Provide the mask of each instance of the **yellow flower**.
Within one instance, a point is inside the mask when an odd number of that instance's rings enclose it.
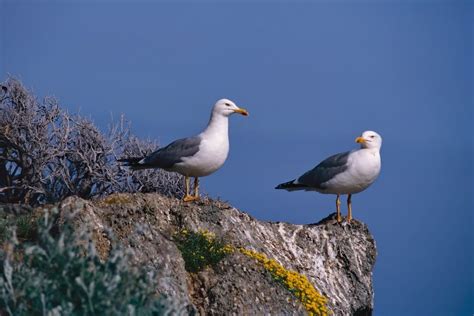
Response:
[[[320,294],[309,281],[307,277],[291,270],[287,270],[274,259],[269,259],[263,254],[243,248],[238,248],[239,251],[245,255],[256,260],[263,265],[265,269],[271,273],[275,279],[280,280],[286,288],[294,294],[301,302],[307,310],[309,315],[314,315],[327,316],[329,312],[326,305],[328,299]]]

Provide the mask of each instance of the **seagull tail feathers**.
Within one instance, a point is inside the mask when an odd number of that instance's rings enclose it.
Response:
[[[292,191],[301,190],[305,189],[305,186],[300,184],[296,182],[296,179],[290,181],[283,183],[282,183],[276,186],[275,189],[283,189],[291,192]]]
[[[139,162],[143,160],[143,157],[132,157],[128,158],[122,158],[117,160],[117,161],[122,163],[123,167],[124,166],[130,167],[133,170],[137,170],[149,168],[150,167],[145,164]]]

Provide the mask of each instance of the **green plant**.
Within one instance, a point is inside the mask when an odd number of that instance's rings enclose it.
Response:
[[[39,220],[37,231],[37,241],[33,244],[19,243],[15,231],[10,232],[10,237],[4,246],[0,256],[3,263],[0,268],[0,314],[21,315],[157,315],[171,309],[171,303],[158,295],[155,290],[157,281],[153,274],[129,264],[129,259],[133,254],[120,248],[113,242],[108,258],[101,262],[91,241],[91,234],[85,229],[73,231],[67,223],[59,232],[55,231],[53,214],[47,213]]]
[[[182,256],[185,262],[185,269],[190,272],[197,272],[202,270],[209,266],[214,266],[228,254],[233,251],[232,247],[224,244],[221,240],[217,239],[215,235],[209,231],[201,230],[194,232],[183,229],[174,234],[174,240],[182,254]]]
[[[9,225],[8,219],[4,217],[0,217],[0,242],[2,242],[7,238],[8,234],[8,229]]]
[[[34,236],[36,228],[34,221],[30,215],[19,215],[19,216],[15,218],[15,222],[17,235],[19,239],[26,240],[31,240]]]
[[[31,240],[35,237],[36,231],[36,225],[31,215],[27,214],[23,214],[14,216],[11,215],[9,216],[4,213],[0,212],[0,242],[4,242],[9,236],[9,231],[11,227],[16,227],[16,233],[18,238],[22,241]]]

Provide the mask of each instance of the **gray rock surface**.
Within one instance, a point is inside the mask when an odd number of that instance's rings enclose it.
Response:
[[[355,220],[350,223],[339,224],[332,215],[316,224],[300,225],[259,221],[223,202],[209,200],[186,204],[176,199],[154,194],[115,194],[99,201],[87,201],[74,197],[64,200],[59,207],[62,213],[78,212],[81,219],[93,226],[99,253],[106,257],[109,245],[105,231],[110,228],[115,236],[123,245],[134,249],[136,263],[156,270],[160,276],[160,287],[156,290],[181,302],[187,312],[214,315],[260,315],[264,314],[279,315],[295,315],[306,314],[305,308],[279,283],[274,281],[269,273],[254,260],[238,252],[228,255],[215,267],[196,273],[186,273],[183,259],[171,236],[182,227],[192,230],[204,229],[212,232],[234,246],[243,247],[263,253],[276,260],[286,268],[306,275],[317,290],[328,298],[329,307],[334,315],[371,315],[373,307],[372,271],[375,263],[376,253],[375,242],[366,225]]]

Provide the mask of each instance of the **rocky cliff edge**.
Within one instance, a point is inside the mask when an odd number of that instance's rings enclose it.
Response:
[[[332,215],[315,224],[297,225],[281,222],[268,222],[260,221],[224,202],[206,199],[196,203],[184,203],[179,200],[156,194],[113,194],[100,201],[88,201],[75,197],[68,198],[58,205],[61,216],[76,212],[80,221],[93,228],[96,245],[101,256],[107,256],[110,245],[109,229],[122,246],[132,248],[135,253],[134,259],[136,264],[155,270],[161,280],[157,291],[179,302],[183,314],[238,315],[293,315],[308,314],[308,309],[296,297],[290,286],[284,284],[260,261],[239,251],[232,251],[216,264],[197,272],[186,272],[183,256],[173,236],[179,231],[209,232],[235,249],[245,249],[255,254],[261,254],[272,263],[308,280],[314,289],[327,299],[327,310],[334,315],[371,315],[373,307],[372,271],[375,263],[376,253],[375,242],[366,225],[356,220],[339,224]]]

